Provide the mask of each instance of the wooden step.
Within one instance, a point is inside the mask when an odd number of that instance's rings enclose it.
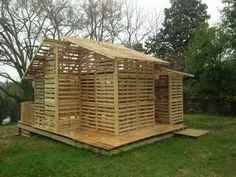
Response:
[[[207,130],[201,130],[197,129],[185,128],[187,129],[180,130],[175,132],[176,135],[185,136],[195,138],[197,138],[204,135],[208,134],[210,132]]]

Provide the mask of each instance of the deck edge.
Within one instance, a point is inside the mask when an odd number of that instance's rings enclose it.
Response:
[[[29,132],[33,133],[50,138],[57,141],[73,146],[79,148],[87,149],[106,155],[110,155],[117,154],[121,152],[128,151],[134,148],[142,146],[153,143],[160,140],[174,136],[174,132],[171,132],[160,135],[149,137],[127,144],[117,147],[110,149],[105,149],[81,142],[65,136],[51,132],[39,129],[40,128],[33,127],[29,125],[25,124],[21,122],[18,122],[18,126],[20,129],[29,131]]]

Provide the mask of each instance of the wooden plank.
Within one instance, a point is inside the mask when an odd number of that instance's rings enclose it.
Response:
[[[169,75],[168,78],[168,109],[169,113],[168,117],[169,119],[169,123],[172,124],[172,113],[171,115],[172,111],[172,89],[171,91],[172,85],[172,79]]]
[[[59,131],[58,127],[59,129],[59,123],[58,125],[59,117],[59,72],[58,74],[59,70],[59,66],[58,57],[59,49],[58,44],[55,44],[54,52],[55,56],[55,131],[57,132]]]
[[[86,130],[82,130],[72,133],[55,133],[51,131],[41,128],[37,127],[33,127],[29,125],[19,122],[18,123],[18,127],[24,130],[45,136],[56,140],[65,143],[82,148],[89,147],[99,148],[96,150],[104,150],[108,152],[112,152],[114,149],[116,153],[119,148],[124,148],[126,149],[130,145],[134,145],[135,147],[135,143],[138,147],[138,144],[145,140],[150,140],[150,138],[153,138],[158,139],[158,137],[161,137],[167,135],[172,135],[171,133],[175,132],[177,130],[182,129],[185,127],[182,125],[173,125],[175,126],[167,125],[157,125],[151,129],[147,129],[140,132],[134,132],[127,135],[116,136],[114,135],[110,135],[106,133],[103,133],[95,131]]]
[[[118,62],[116,58],[114,61],[115,65],[114,63],[114,84],[113,82],[114,90],[114,108],[115,114],[114,112],[115,116],[114,115],[115,122],[115,135],[118,135],[119,133],[119,90],[118,81],[119,83],[118,78],[119,80],[118,71]]]
[[[203,136],[209,133],[209,131],[207,130],[194,129],[186,128],[188,129],[180,130],[176,131],[175,134],[177,135],[186,136],[190,137],[197,138],[201,136]]]

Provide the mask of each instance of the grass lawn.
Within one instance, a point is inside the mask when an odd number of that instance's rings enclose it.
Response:
[[[72,177],[75,176],[109,176],[122,176],[127,177],[136,176],[148,176],[159,177],[171,176],[182,177],[186,176],[207,177],[215,176],[230,177],[236,176],[236,117],[226,117],[203,115],[187,115],[185,118],[185,124],[192,128],[206,129],[210,131],[210,135],[197,139],[173,137],[148,145],[136,148],[127,152],[122,152],[113,156],[105,156],[88,150],[80,149],[61,143],[36,135],[31,138],[19,137],[13,135],[16,125],[4,127],[0,127],[0,177],[17,176],[25,176],[30,177],[43,176],[41,177],[52,176]],[[5,136],[8,129],[11,135]]]

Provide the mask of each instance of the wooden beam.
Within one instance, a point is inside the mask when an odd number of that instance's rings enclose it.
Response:
[[[169,124],[172,124],[172,80],[171,76],[168,76],[168,110],[169,120]]]
[[[118,62],[116,58],[114,61],[114,101],[115,117],[115,135],[118,135],[119,133],[119,95],[118,80],[119,82],[118,77]]]
[[[97,89],[98,89],[97,86],[98,88],[97,81],[97,72],[98,68],[97,67],[99,64],[99,57],[97,57],[97,56],[94,52],[93,55],[95,59],[95,67],[96,65],[95,70],[94,76],[95,74],[94,78],[95,76],[95,125],[96,123],[95,127],[96,125],[96,130],[98,130],[98,116],[97,118],[98,113],[97,96],[98,98]]]
[[[71,43],[67,41],[57,40],[45,38],[43,41],[45,44],[54,45],[54,44],[61,45],[67,45]]]
[[[59,87],[58,89],[59,85],[59,69],[58,54],[59,51],[58,44],[53,44],[55,45],[54,49],[55,57],[55,132],[58,132],[58,128],[59,116]]]
[[[167,68],[165,68],[161,67],[160,70],[165,71],[171,74],[171,73],[183,76],[191,77],[195,77],[193,76],[195,75],[187,73],[174,70]]]

